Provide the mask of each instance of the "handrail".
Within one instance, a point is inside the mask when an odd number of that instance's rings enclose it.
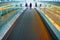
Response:
[[[59,39],[60,40],[60,33],[54,26],[44,14],[37,8],[36,10],[38,13],[42,18],[45,24],[47,29],[52,37],[52,39],[57,40]]]

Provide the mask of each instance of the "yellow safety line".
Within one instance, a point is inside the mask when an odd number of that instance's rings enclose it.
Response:
[[[6,7],[0,8],[0,10],[6,10],[10,8],[13,8],[13,6],[8,6],[10,7]]]
[[[45,15],[51,22],[56,28],[59,32],[60,30],[60,25],[57,24],[56,21],[53,20],[50,16],[45,13],[43,12],[45,11],[40,10],[44,13],[42,14],[46,14]]]
[[[56,9],[55,11],[53,8],[46,8],[54,12],[59,13],[59,10]],[[58,11],[58,12],[57,12]]]
[[[53,13],[55,12],[50,12],[50,13],[55,15],[56,16],[60,19],[60,16],[56,14]]]
[[[55,12],[60,13],[59,12],[60,12],[60,6],[51,5],[53,6],[50,8],[49,9],[53,11],[56,10]],[[58,11],[58,12],[57,12],[57,11]]]
[[[58,9],[56,10],[60,10],[60,6],[52,6],[55,7]]]

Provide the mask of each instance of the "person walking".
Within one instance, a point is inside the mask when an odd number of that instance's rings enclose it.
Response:
[[[30,3],[30,9],[32,7],[32,3]]]
[[[26,2],[25,7],[28,7],[27,3]]]

